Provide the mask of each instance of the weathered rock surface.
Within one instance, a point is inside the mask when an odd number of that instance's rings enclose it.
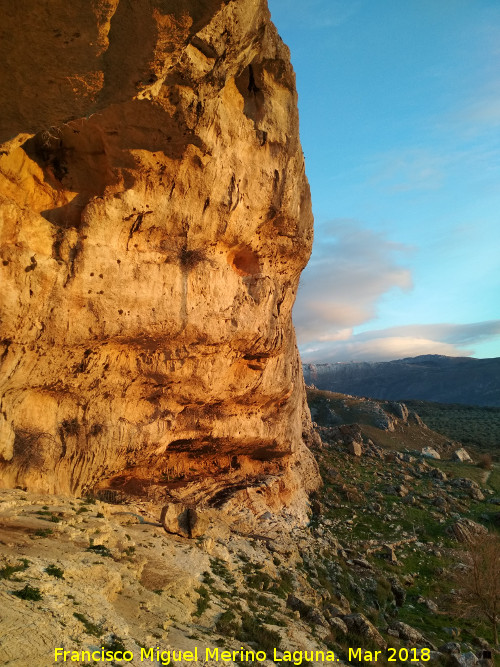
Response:
[[[488,531],[484,526],[468,518],[460,519],[449,527],[449,532],[458,542],[472,544],[477,540],[484,536]]]
[[[453,452],[452,458],[455,460],[462,462],[472,462],[472,460],[469,454],[465,448],[460,448]]]
[[[362,613],[357,613],[355,614],[351,614],[343,617],[343,620],[351,633],[357,634],[379,646],[385,648],[386,646],[386,642],[378,631],[368,619]]]
[[[302,439],[310,426],[291,317],[299,276],[310,254],[313,219],[299,138],[295,83],[288,52],[272,26],[265,0],[152,1],[142,5],[118,1],[68,4],[57,0],[28,12],[20,5],[2,1],[2,54],[0,151],[0,273],[1,290],[0,483],[45,492],[77,493],[88,489],[111,488],[163,497],[167,490],[181,499],[194,493],[220,504],[237,490],[239,503],[287,506],[304,518],[304,490],[317,486],[317,470]]]
[[[180,503],[170,503],[162,509],[160,520],[163,526],[167,532],[179,535],[183,537],[194,538],[202,536],[208,526],[209,521],[206,513],[200,512],[193,508]]]
[[[393,630],[397,631],[399,637],[408,641],[415,644],[420,643],[425,643],[425,639],[421,633],[407,624],[400,621],[396,621],[391,626]]]
[[[422,449],[422,456],[427,457],[425,458],[430,458],[439,460],[441,457],[439,453],[434,449],[430,447],[426,447]]]

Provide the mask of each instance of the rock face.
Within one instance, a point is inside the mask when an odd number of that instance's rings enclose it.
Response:
[[[270,20],[265,0],[193,0],[132,3],[117,0],[67,3],[58,0],[28,13],[11,2],[2,2],[3,30],[0,129],[1,285],[0,479],[3,486],[21,485],[37,491],[78,493],[99,487],[189,495],[191,489],[221,504],[231,489],[249,497],[248,488],[263,484],[269,504],[303,506],[304,490],[317,485],[317,470],[302,439],[309,422],[291,317],[299,276],[308,259],[312,241],[312,213],[299,138],[295,83],[288,53]]]

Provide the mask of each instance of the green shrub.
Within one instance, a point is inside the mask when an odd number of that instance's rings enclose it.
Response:
[[[211,562],[212,571],[215,575],[220,577],[224,582],[230,586],[234,585],[235,581],[233,576],[227,567],[225,563],[221,559],[217,558],[212,558],[210,562]]]
[[[49,528],[44,528],[46,529],[38,529],[34,532],[34,536],[41,537],[48,537],[48,536],[53,534],[53,530]]]
[[[48,574],[57,578],[63,579],[64,577],[63,578],[64,571],[60,568],[55,565],[50,564],[46,569],[45,567],[45,572]]]
[[[88,552],[92,552],[104,557],[107,557],[112,558],[112,554],[110,550],[104,545],[95,545],[91,544],[86,550]]]
[[[18,591],[13,591],[12,594],[24,600],[37,601],[41,600],[43,596],[38,588],[32,587],[27,583],[24,588]]]
[[[28,567],[30,563],[27,559],[20,559],[20,565],[7,565],[1,568],[0,569],[0,579],[10,579],[13,574],[19,572],[25,571]]]
[[[84,626],[86,633],[96,637],[100,637],[104,634],[104,630],[100,626],[93,623],[83,614],[76,612],[72,615],[79,620]]]
[[[112,634],[109,640],[105,641],[102,648],[106,651],[110,651],[114,653],[121,651],[122,653],[126,651],[125,645],[122,639],[116,635]]]
[[[236,616],[232,610],[227,610],[221,614],[217,620],[215,625],[217,632],[225,636],[229,636],[234,637],[239,630],[239,626],[236,620]]]
[[[236,639],[243,642],[252,642],[258,645],[258,647],[266,652],[272,652],[274,648],[279,649],[281,644],[281,638],[278,632],[265,628],[257,618],[248,613],[242,613],[241,627],[236,635]]]
[[[198,593],[199,597],[197,601],[197,608],[194,614],[196,616],[201,616],[208,607],[209,605],[209,597],[210,595],[208,590],[204,586],[200,586],[196,591]]]
[[[248,586],[257,590],[265,591],[269,590],[273,583],[273,581],[270,575],[264,572],[257,572],[253,574],[246,577],[246,581]]]
[[[203,572],[202,577],[203,583],[210,585],[214,583],[216,581],[215,580],[208,571],[204,571],[206,572]]]

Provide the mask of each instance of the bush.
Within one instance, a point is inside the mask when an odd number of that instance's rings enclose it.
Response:
[[[104,557],[107,557],[112,558],[112,554],[108,548],[106,546],[102,545],[92,545],[92,544],[85,550],[88,552],[92,552]]]
[[[0,579],[10,579],[13,574],[19,572],[25,571],[29,565],[29,561],[26,559],[22,559],[20,565],[7,565],[1,568],[0,569]]]
[[[41,600],[43,596],[38,588],[32,587],[27,583],[24,588],[18,591],[13,591],[12,594],[24,600],[37,601]]]
[[[63,577],[64,571],[60,568],[55,565],[50,564],[46,569],[45,567],[45,572],[50,575],[60,579],[61,579],[65,578]]]
[[[209,604],[209,591],[203,586],[195,590],[199,595],[197,602],[197,608],[194,614],[196,616],[201,616],[206,609],[208,608]]]
[[[53,534],[53,530],[49,528],[45,528],[47,529],[37,529],[34,533],[35,536],[40,537],[48,537],[48,536]]]
[[[219,576],[226,584],[230,586],[234,585],[235,581],[233,576],[227,567],[225,563],[221,559],[217,558],[212,558],[211,561],[212,572],[217,576]]]
[[[103,649],[106,651],[110,651],[114,653],[121,651],[122,653],[126,651],[125,644],[121,638],[113,634],[103,645]]]
[[[258,645],[258,647],[266,652],[272,652],[274,648],[279,649],[281,644],[281,638],[278,632],[265,628],[255,617],[248,613],[243,613],[241,627],[235,637],[240,641],[245,642],[252,642]]]
[[[257,572],[251,575],[246,578],[247,585],[251,588],[258,590],[265,591],[269,590],[273,582],[273,581],[270,575],[264,572]]]
[[[480,456],[478,462],[477,461],[477,466],[485,470],[491,470],[493,466],[493,460],[491,455],[486,453]]]
[[[93,623],[84,615],[80,613],[76,612],[72,615],[76,618],[83,624],[87,633],[93,636],[97,637],[101,637],[104,633],[103,629],[98,625]]]
[[[221,635],[234,637],[234,636],[239,629],[239,625],[236,621],[236,617],[233,611],[227,610],[221,614],[216,622],[215,626],[217,631]]]

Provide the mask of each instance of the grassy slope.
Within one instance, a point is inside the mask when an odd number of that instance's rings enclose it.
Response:
[[[490,472],[477,466],[448,460],[428,461],[429,471],[419,475],[413,472],[414,463],[407,465],[386,456],[384,460],[365,457],[358,459],[349,455],[339,446],[329,445],[317,453],[325,485],[320,493],[321,511],[315,520],[319,526],[331,523],[331,530],[340,541],[354,551],[363,554],[369,540],[393,542],[401,538],[416,537],[417,541],[396,549],[399,565],[393,565],[380,553],[366,556],[373,569],[369,574],[377,583],[372,603],[366,592],[357,603],[347,576],[343,592],[350,600],[354,600],[353,610],[365,613],[379,628],[392,617],[420,630],[438,646],[451,640],[451,628],[455,628],[458,641],[474,644],[478,635],[492,640],[491,630],[482,621],[461,619],[448,604],[447,600],[453,584],[448,574],[456,564],[461,547],[447,534],[447,529],[459,516],[468,517],[487,526],[490,531],[498,531],[497,522],[498,506],[487,502],[492,494],[500,495],[500,464],[495,464]],[[318,424],[331,422],[332,412],[345,423],[359,423],[364,435],[386,450],[414,450],[423,445],[442,445],[451,438],[460,440],[458,430],[438,433],[414,424],[388,432],[376,427],[366,409],[366,402],[357,398],[316,390],[308,390],[308,400]],[[407,600],[400,609],[395,609],[390,595],[385,593],[387,580],[396,575],[403,582],[407,576]],[[455,478],[466,478],[477,482],[485,493],[485,501],[474,501],[450,482]],[[494,428],[497,410],[477,408],[465,411],[471,422],[491,417],[490,427]],[[446,414],[451,425],[456,412],[431,405],[427,412],[417,409],[416,402],[408,402],[410,408],[416,411],[425,421],[430,411],[435,415]],[[404,484],[417,501],[408,505],[403,498],[388,492],[389,487]],[[443,485],[429,474],[433,467],[444,471],[450,480]],[[438,603],[439,612],[432,613],[420,599],[429,598]],[[434,505],[435,497],[446,497],[447,509],[443,511]],[[432,425],[442,426],[437,418]],[[481,449],[487,450],[484,437]],[[390,645],[395,645],[392,638],[388,638]]]
[[[453,404],[444,404],[410,400],[406,402],[407,406],[417,412],[428,426],[452,439],[460,441],[466,446],[472,446],[483,451],[488,451],[498,457],[500,450],[500,408],[494,407],[482,407]]]

